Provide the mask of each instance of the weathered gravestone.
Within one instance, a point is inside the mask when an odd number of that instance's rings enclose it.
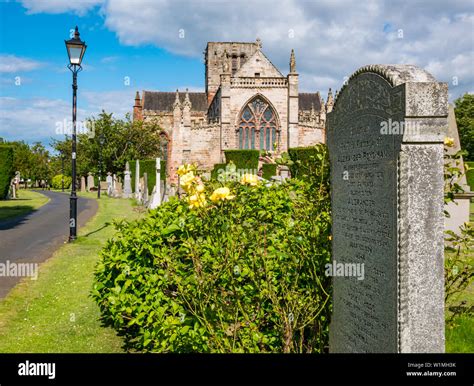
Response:
[[[443,143],[447,122],[447,84],[437,82],[428,72],[411,65],[372,65],[361,68],[352,75],[337,97],[333,110],[328,116],[328,144],[330,152],[333,229],[333,264],[349,267],[353,264],[364,264],[364,278],[356,277],[337,275],[333,278],[333,312],[330,330],[330,352],[444,352],[443,203]]]
[[[95,187],[94,177],[92,173],[90,172],[89,171],[87,178],[87,191],[90,191],[94,189]]]
[[[81,188],[80,186],[81,192],[86,192],[86,180],[84,176],[81,176]]]
[[[111,173],[109,172],[107,172],[106,183],[107,181],[107,194],[108,196],[112,196],[113,188],[113,184],[114,180]]]

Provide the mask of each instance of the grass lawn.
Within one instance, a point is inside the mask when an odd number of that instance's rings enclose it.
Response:
[[[94,267],[98,259],[98,253],[108,238],[114,234],[114,227],[104,225],[114,219],[124,218],[132,219],[141,215],[133,209],[131,200],[113,199],[103,196],[99,202],[99,209],[95,217],[90,220],[86,226],[79,230],[79,236],[74,244],[65,244],[48,260],[40,266],[38,280],[25,280],[12,290],[8,296],[0,302],[0,352],[51,353],[106,353],[121,352],[121,340],[112,329],[101,327],[99,320],[99,310],[89,295],[92,287]],[[81,193],[80,196],[96,197],[95,193]]]
[[[9,200],[0,200],[0,220],[3,220],[12,218],[29,213],[30,212],[36,210],[48,202],[49,198],[37,192],[30,190],[20,190],[18,193],[18,198]]]

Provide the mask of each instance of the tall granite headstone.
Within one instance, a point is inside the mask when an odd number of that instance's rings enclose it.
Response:
[[[370,65],[357,70],[343,87],[328,118],[327,136],[331,167],[332,233],[333,264],[364,264],[364,279],[342,275],[333,277],[333,313],[330,328],[330,352],[388,352],[444,352],[443,201],[443,142],[447,125],[447,84],[437,82],[432,75],[414,65]]]

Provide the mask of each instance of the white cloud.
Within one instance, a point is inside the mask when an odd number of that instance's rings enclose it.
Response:
[[[83,91],[79,96],[85,100],[89,107],[88,110],[91,115],[97,116],[103,109],[108,113],[114,113],[114,116],[118,118],[124,118],[127,113],[132,113],[132,107],[134,103],[136,90],[135,90],[130,87],[124,90],[119,90],[99,92],[95,91]]]
[[[14,55],[0,55],[0,72],[5,73],[17,73],[31,71],[39,68],[45,64],[41,63],[32,59],[19,57]]]
[[[27,142],[31,142],[43,140],[48,143],[50,138],[54,138],[59,139],[63,137],[56,130],[59,124],[65,121],[68,122],[71,120],[71,103],[60,99],[35,98],[27,99],[21,99],[10,97],[0,97],[0,137],[12,140],[23,140]],[[78,121],[84,120],[87,116],[87,112],[82,108],[78,110]]]
[[[21,0],[22,5],[26,8],[28,14],[45,13],[58,14],[68,12],[72,12],[76,14],[81,16],[85,14],[90,10],[97,6],[102,4],[104,0],[74,0],[76,1],[68,0]]]
[[[200,57],[207,41],[253,41],[257,37],[262,38],[264,51],[283,72],[287,69],[290,49],[295,47],[298,71],[310,78],[300,77],[302,86],[309,92],[320,88],[324,95],[328,87],[340,88],[344,78],[363,65],[374,63],[411,63],[432,71],[438,80],[450,82],[453,76],[458,76],[461,84],[452,92],[457,96],[474,86],[473,61],[472,53],[474,42],[472,32],[474,17],[469,2],[453,1],[448,6],[443,2],[387,2],[372,1],[360,2],[338,1],[298,2],[294,0],[284,0],[277,2],[266,0],[255,2],[250,7],[248,1],[196,1],[162,0],[153,2],[149,0],[109,0],[104,3],[102,9],[107,27],[116,33],[122,44],[135,46],[153,44],[178,54]],[[180,38],[180,32],[184,34],[184,38]],[[330,79],[336,80],[331,85]]]

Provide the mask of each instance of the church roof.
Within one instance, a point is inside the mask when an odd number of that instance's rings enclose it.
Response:
[[[315,112],[319,112],[321,109],[320,97],[319,93],[300,93],[298,94],[299,104],[299,110],[308,111],[312,110],[311,109],[313,105],[314,107]]]
[[[283,77],[283,75],[269,59],[261,50],[257,50],[254,54],[252,54],[242,66],[238,69],[234,75],[234,77],[255,77],[255,71],[257,68],[260,75],[258,76],[267,77]]]
[[[143,91],[143,107],[145,110],[149,110],[165,112],[172,112],[174,103],[176,98],[176,92],[165,92]],[[191,111],[207,112],[208,107],[207,102],[207,95],[203,92],[189,92],[189,96],[191,103]],[[179,97],[182,104],[185,98],[186,92],[179,92]]]

